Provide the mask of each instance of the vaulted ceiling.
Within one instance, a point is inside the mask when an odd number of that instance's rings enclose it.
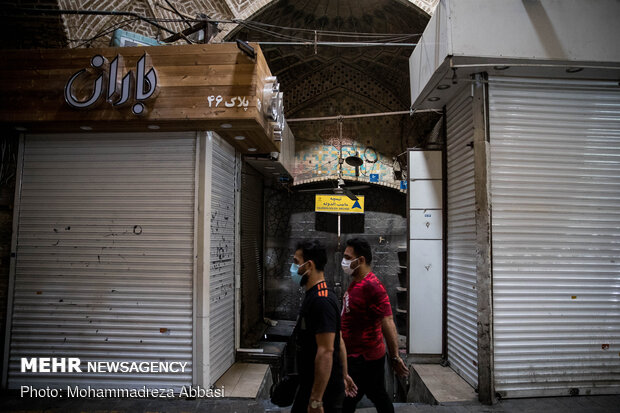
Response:
[[[392,47],[386,46],[366,47],[302,46],[275,46],[263,45],[262,48],[273,74],[277,75],[286,93],[288,102],[287,109],[289,116],[300,110],[305,104],[313,104],[317,94],[330,93],[336,86],[358,92],[356,84],[370,82],[385,89],[384,93],[392,94],[394,98],[384,102],[378,99],[378,104],[403,109],[409,108],[408,59],[414,47]],[[252,21],[274,26],[261,26],[262,30],[256,30],[243,25],[229,35],[229,39],[241,38],[248,41],[281,42],[302,39],[312,42],[315,38],[312,30],[318,30],[316,41],[321,42],[359,42],[378,41],[377,34],[395,34],[387,39],[402,38],[404,43],[415,43],[427,24],[429,17],[426,13],[409,3],[405,4],[394,0],[281,0],[273,3],[251,18]],[[328,31],[365,33],[357,36],[349,35],[331,36],[320,34]],[[330,84],[313,84],[307,80],[313,78]],[[277,27],[290,27],[298,30],[284,30]]]
[[[279,79],[285,98],[285,111],[287,119],[306,117],[343,115],[376,112],[404,111],[410,108],[409,70],[408,61],[414,46],[398,46],[348,47],[320,45],[321,42],[351,42],[416,43],[430,18],[429,14],[408,1],[390,0],[280,0],[273,2],[248,18],[249,22],[240,25],[226,36],[227,40],[243,39],[252,42],[308,42],[308,45],[261,45],[272,72]],[[412,145],[404,140],[417,140],[415,134],[433,125],[413,125],[408,116],[390,117],[350,121],[362,142],[371,138],[362,131],[372,131],[373,139],[380,130],[384,139],[392,140],[390,153]],[[316,140],[323,127],[290,123],[297,140]],[[319,45],[314,46],[315,39]]]

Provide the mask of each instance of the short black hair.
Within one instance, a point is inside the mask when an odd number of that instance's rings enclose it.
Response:
[[[354,252],[357,257],[363,256],[365,259],[367,264],[371,264],[372,260],[372,254],[371,249],[369,244],[366,240],[358,238],[354,238],[347,240],[346,245],[352,247]]]
[[[305,240],[298,243],[296,247],[296,251],[301,250],[305,261],[313,261],[317,270],[320,271],[324,271],[325,266],[327,262],[327,257],[326,248],[320,241],[316,240]]]

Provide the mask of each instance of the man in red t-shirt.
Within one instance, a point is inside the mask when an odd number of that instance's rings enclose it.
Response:
[[[392,366],[398,375],[404,377],[408,376],[408,368],[398,354],[398,340],[388,295],[383,285],[371,270],[372,255],[370,247],[367,241],[355,238],[347,241],[341,264],[344,272],[353,278],[344,296],[341,317],[341,330],[347,353],[348,371],[358,389],[356,397],[346,397],[343,406],[343,413],[354,412],[357,404],[364,394],[374,403],[378,413],[394,412],[392,401],[385,388],[384,381],[384,362],[386,350],[383,338],[385,336]]]

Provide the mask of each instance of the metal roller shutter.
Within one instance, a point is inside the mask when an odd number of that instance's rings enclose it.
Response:
[[[235,215],[236,158],[234,148],[213,134],[212,173],[211,236],[210,323],[210,347],[211,381],[215,382],[234,362],[235,348]]]
[[[255,344],[260,338],[259,334],[263,331],[259,328],[264,324],[262,311],[263,307],[263,270],[262,266],[263,244],[263,176],[246,163],[243,168],[242,173],[241,206],[241,274],[242,306],[241,310],[242,324],[242,347],[248,347]]]
[[[179,387],[192,384],[192,291],[194,226],[195,134],[122,134],[26,136],[24,148],[10,349],[9,387],[14,389],[22,385],[59,387],[69,385],[87,385],[103,388]],[[149,362],[172,361],[188,362],[185,373],[55,373],[20,373],[20,357],[80,357],[83,371],[88,361]]]
[[[447,253],[447,330],[448,358],[451,367],[471,385],[477,387],[478,378],[477,361],[477,312],[475,224],[474,151],[470,145],[473,141],[472,99],[469,88],[465,88],[447,107],[447,230],[448,234]]]
[[[615,82],[490,79],[490,109],[493,287],[495,387],[504,397],[545,396],[576,394],[616,393],[620,391],[620,308],[617,301],[620,296],[620,116],[620,92]]]

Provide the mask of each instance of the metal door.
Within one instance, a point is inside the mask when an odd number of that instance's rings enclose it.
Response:
[[[475,216],[474,159],[473,138],[472,99],[469,88],[465,88],[447,107],[447,266],[447,330],[448,358],[451,367],[471,385],[477,388],[478,380],[477,311],[476,253],[475,242],[476,233]]]
[[[496,78],[490,80],[489,94],[491,158],[493,294],[495,390],[505,397],[616,393],[620,392],[620,308],[620,177],[620,93],[617,82]]]
[[[237,164],[234,148],[224,141],[213,134],[212,151],[211,240],[210,281],[210,349],[211,381],[215,382],[234,362],[235,348],[235,204]]]
[[[25,137],[21,178],[13,301],[9,310],[12,314],[8,384],[13,390],[21,385],[60,387],[75,385],[105,388],[179,387],[192,384],[192,294],[194,225],[195,133],[152,133],[148,134],[40,135]],[[86,362],[187,362],[185,372],[152,373],[86,372]],[[20,357],[76,357],[81,359],[82,373],[20,373]]]

